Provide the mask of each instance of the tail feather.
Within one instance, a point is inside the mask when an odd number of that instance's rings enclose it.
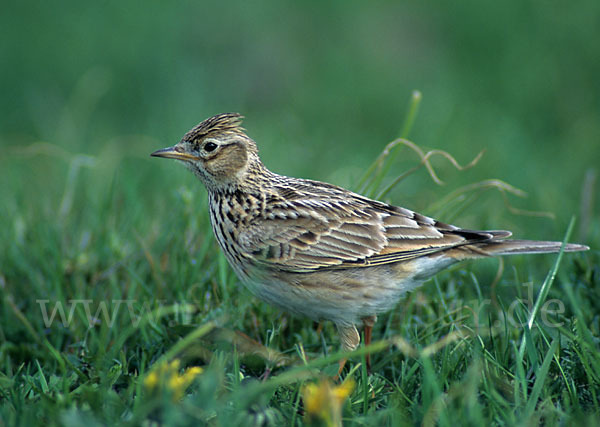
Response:
[[[491,256],[496,256],[516,254],[528,254],[551,253],[555,253],[559,252],[563,242],[526,240],[510,240],[494,240],[476,245],[478,249]],[[565,244],[564,252],[571,252],[584,251],[589,249],[589,247],[581,244]]]

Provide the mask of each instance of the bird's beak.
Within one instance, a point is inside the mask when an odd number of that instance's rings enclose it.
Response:
[[[194,156],[190,154],[183,152],[177,151],[175,147],[169,147],[167,148],[161,149],[151,153],[151,156],[167,158],[180,160],[187,161],[195,161],[200,160],[199,157]]]

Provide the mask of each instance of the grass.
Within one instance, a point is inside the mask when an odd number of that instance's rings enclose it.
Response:
[[[7,425],[205,424],[214,425],[298,425],[322,423],[319,413],[307,413],[305,386],[314,383],[337,389],[330,381],[340,358],[351,357],[343,378],[355,384],[342,407],[343,422],[349,425],[464,425],[597,424],[600,420],[600,309],[598,252],[491,260],[462,265],[443,273],[401,301],[396,309],[379,317],[371,346],[349,354],[340,353],[333,325],[324,322],[321,329],[309,321],[288,316],[253,298],[243,290],[214,242],[207,214],[205,193],[200,184],[174,166],[104,153],[97,156],[72,155],[50,143],[38,143],[9,153],[13,166],[5,171],[17,185],[10,189],[0,230],[3,246],[0,285],[3,294],[0,329],[0,420]],[[393,183],[394,157],[412,141],[390,145],[359,184],[372,195]],[[446,217],[453,217],[478,200],[488,187],[506,191],[514,188],[499,181],[487,181],[454,191],[442,206],[430,206],[429,212],[446,209]],[[168,382],[185,377],[184,368],[197,366],[203,370],[183,385]],[[417,107],[413,102],[402,136],[407,138]],[[333,397],[322,398],[323,411],[337,411]],[[364,362],[367,351],[372,355],[373,372],[368,376]],[[53,177],[47,192],[32,191],[32,186],[47,184],[47,176]],[[164,376],[162,386],[148,386],[149,376]],[[175,361],[181,365],[175,373],[159,368]],[[152,151],[144,140],[130,150]],[[46,171],[27,182],[24,172]],[[420,153],[421,164],[431,168],[428,154]],[[151,195],[140,191],[143,186],[154,189]],[[563,237],[570,240],[572,223]],[[441,155],[456,164],[448,152]]]

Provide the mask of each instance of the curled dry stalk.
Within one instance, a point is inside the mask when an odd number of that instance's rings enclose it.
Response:
[[[458,171],[463,171],[473,167],[478,163],[484,154],[484,150],[480,151],[467,165],[462,165],[447,151],[435,149],[425,152],[415,143],[403,138],[398,138],[388,144],[362,177],[358,185],[359,191],[377,199],[383,198],[399,183],[422,167],[425,167],[432,180],[439,185],[445,184],[438,176],[430,161],[433,156],[442,156],[452,164]],[[464,186],[452,192],[428,208],[429,212],[435,212],[438,216],[444,211],[451,211],[456,216],[477,200],[486,191],[492,189],[498,190],[501,194],[505,205],[508,211],[517,215],[556,218],[551,212],[523,210],[512,206],[508,198],[508,193],[520,197],[526,197],[527,193],[499,179],[489,179]],[[394,155],[400,146],[405,146],[409,148],[419,156],[420,160],[418,164],[401,174],[382,190],[377,192],[383,180],[390,168]]]
[[[516,215],[555,218],[554,214],[550,212],[525,210],[517,208],[511,205],[508,198],[508,193],[520,197],[526,197],[527,193],[499,179],[489,179],[461,187],[445,196],[435,203],[429,206],[429,211],[434,212],[438,215],[443,215],[447,218],[451,213],[442,213],[445,211],[452,211],[452,216],[456,217],[470,205],[474,203],[483,193],[491,189],[499,191],[503,198],[504,204],[508,211]]]
[[[430,162],[430,158],[437,155],[445,158],[457,169],[461,171],[468,169],[476,165],[483,155],[484,151],[482,151],[467,165],[461,166],[457,160],[451,154],[446,151],[437,149],[424,152],[418,145],[411,141],[404,138],[399,138],[387,144],[385,148],[367,170],[359,182],[358,187],[360,192],[364,192],[370,189],[370,197],[382,198],[399,183],[404,179],[419,169],[424,166],[435,183],[439,185],[444,185],[443,181],[439,178]],[[409,148],[419,156],[420,160],[419,164],[398,176],[393,182],[378,193],[376,192],[391,166],[391,164],[399,147],[404,146]]]
[[[397,185],[403,180],[424,166],[435,183],[443,186],[443,181],[438,177],[429,159],[435,156],[441,156],[448,160],[457,170],[462,171],[477,165],[483,154],[484,150],[477,154],[474,159],[465,166],[461,166],[455,158],[447,151],[435,149],[425,152],[415,143],[407,139],[409,133],[416,118],[422,96],[419,91],[414,91],[409,102],[408,111],[400,137],[387,144],[384,149],[359,180],[357,187],[358,192],[377,199],[383,198]],[[532,211],[515,208],[509,202],[508,193],[521,197],[526,197],[525,192],[507,183],[497,179],[489,179],[465,186],[454,191],[431,206],[429,210],[438,214],[445,210],[456,215],[478,199],[482,193],[490,189],[495,189],[501,192],[507,210],[513,214],[520,215],[554,218],[553,214],[549,212]],[[383,180],[388,174],[399,150],[403,146],[408,147],[420,157],[420,163],[397,177],[388,185],[380,191]]]
[[[476,165],[483,155],[484,151],[482,150],[471,162],[464,166],[461,166],[453,156],[444,150],[431,150],[426,153],[417,145],[409,140],[402,139],[398,139],[387,145],[389,146],[393,144],[389,149],[389,150],[393,149],[396,145],[402,144],[408,147],[416,153],[421,159],[420,163],[397,177],[385,188],[377,194],[376,198],[382,198],[390,192],[397,184],[420,168],[424,166],[435,183],[439,185],[444,185],[443,181],[439,178],[430,162],[430,158],[436,155],[446,158],[454,167],[460,171],[468,169]]]

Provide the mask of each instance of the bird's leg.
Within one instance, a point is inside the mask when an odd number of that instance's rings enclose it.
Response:
[[[358,346],[360,342],[360,336],[354,324],[336,324],[340,337],[342,350],[347,351],[354,351]],[[340,376],[344,366],[348,358],[344,358],[339,361],[339,368],[337,376],[334,378],[338,379]]]
[[[323,328],[323,321],[319,321],[316,327],[316,334],[320,336],[322,332]]]
[[[364,327],[364,331],[365,345],[366,346],[370,345],[372,336],[372,329],[378,317],[374,315],[372,316],[368,316],[362,319]],[[366,359],[366,365],[368,374],[371,374],[371,362],[370,355],[368,352],[365,357]]]

